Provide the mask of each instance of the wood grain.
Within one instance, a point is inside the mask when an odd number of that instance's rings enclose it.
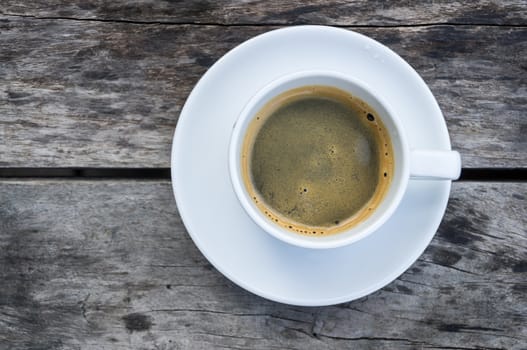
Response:
[[[1,9],[2,13],[42,17],[53,17],[116,20],[147,22],[214,24],[236,25],[245,24],[301,24],[310,23],[347,26],[352,25],[408,25],[438,23],[469,24],[489,24],[526,25],[527,7],[522,0],[490,1],[408,1],[404,0],[371,2],[366,0],[349,1],[343,0],[331,1],[315,0],[306,1],[294,0],[289,1],[239,0],[222,1],[202,0],[157,1],[151,0],[128,1],[124,0],[111,1],[55,0],[38,0],[29,2],[18,0],[3,0]]]
[[[127,181],[4,181],[0,185],[0,343],[1,349],[129,349],[202,349],[207,348],[272,349],[397,348],[522,349],[527,342],[527,231],[527,184],[481,183],[455,183],[447,212],[438,233],[422,257],[402,276],[378,292],[353,302],[327,307],[311,308],[282,305],[259,298],[230,283],[209,264],[195,247],[185,231],[177,212],[169,182]]]
[[[168,167],[171,142],[179,112],[193,86],[208,67],[231,48],[251,37],[274,28],[266,26],[210,26],[145,24],[27,18],[4,16],[0,18],[0,137],[0,166],[9,167]],[[525,154],[527,147],[527,121],[525,117],[527,70],[524,59],[527,54],[527,27],[503,27],[438,25],[434,26],[383,28],[353,28],[382,42],[397,52],[416,68],[430,86],[444,112],[454,148],[461,151],[465,167],[526,167]]]

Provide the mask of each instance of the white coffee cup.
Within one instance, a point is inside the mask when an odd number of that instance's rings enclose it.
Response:
[[[416,181],[420,179],[435,180],[455,180],[460,176],[461,162],[459,153],[455,151],[428,149],[411,149],[402,124],[394,111],[384,99],[364,83],[350,76],[333,71],[311,70],[292,73],[277,79],[262,88],[250,99],[241,112],[232,131],[229,153],[229,167],[232,184],[241,205],[254,222],[269,234],[287,243],[306,248],[335,248],[356,242],[374,232],[388,220],[398,207],[410,181]],[[299,234],[278,225],[261,212],[251,198],[243,180],[241,161],[242,145],[249,125],[260,109],[276,96],[292,89],[312,85],[333,86],[361,99],[374,109],[383,122],[389,134],[392,144],[394,156],[394,173],[389,188],[381,202],[369,217],[344,232],[323,236],[311,236]]]

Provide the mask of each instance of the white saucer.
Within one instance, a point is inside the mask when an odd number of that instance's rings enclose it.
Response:
[[[231,131],[239,113],[248,99],[267,83],[284,74],[307,69],[323,69],[343,72],[358,78],[377,90],[388,101],[404,123],[411,147],[450,150],[449,136],[442,114],[430,90],[414,70],[396,54],[381,44],[364,36],[347,30],[316,26],[299,26],[269,32],[245,42],[225,55],[212,66],[194,88],[181,113],[175,133],[172,151],[172,181],[177,204],[183,221],[194,242],[208,260],[225,276],[240,286],[267,299],[290,304],[316,306],[334,304],[353,300],[381,288],[402,274],[422,253],[433,237],[444,214],[450,190],[451,181],[433,181],[411,180],[401,205],[385,225],[368,237],[347,247],[327,250],[313,250],[294,247],[275,239],[255,225],[239,204],[231,185],[228,168],[228,149]]]

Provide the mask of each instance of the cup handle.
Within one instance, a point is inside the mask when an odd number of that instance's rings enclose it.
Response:
[[[460,154],[456,151],[430,150],[412,150],[410,160],[410,178],[413,179],[436,180],[455,180],[459,178],[461,171],[461,161]]]

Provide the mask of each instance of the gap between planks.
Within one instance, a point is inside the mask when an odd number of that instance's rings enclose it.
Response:
[[[170,173],[170,168],[90,168],[86,167],[68,168],[52,168],[6,167],[0,169],[0,179],[46,179],[57,178],[67,180],[91,180],[96,179],[105,180],[124,180],[128,179],[132,180],[168,180],[171,178]],[[461,174],[459,181],[496,182],[527,182],[527,168],[463,168]]]

